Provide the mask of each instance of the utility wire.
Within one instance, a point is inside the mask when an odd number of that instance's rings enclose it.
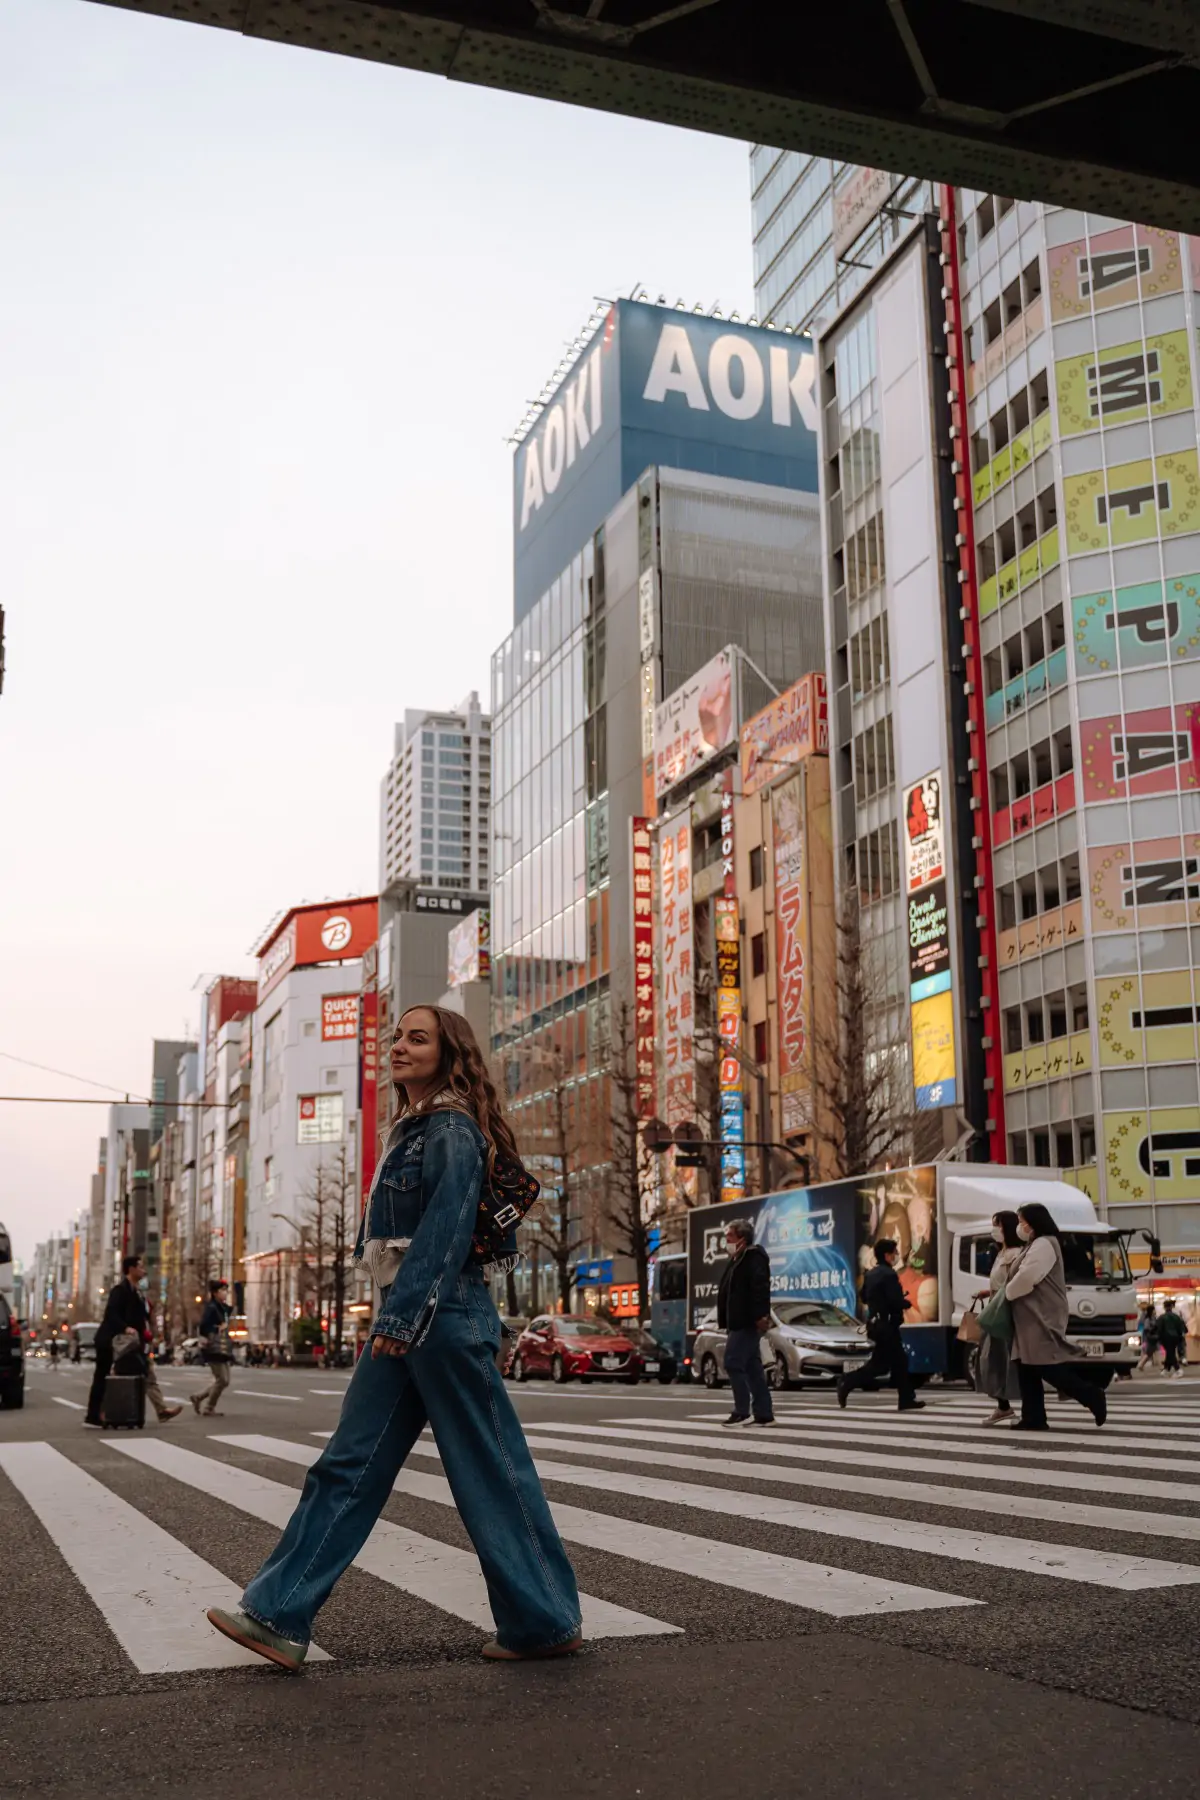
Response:
[[[115,1087],[111,1084],[99,1082],[64,1071],[0,1050],[0,1057],[34,1069],[97,1088],[129,1098],[129,1090]]]

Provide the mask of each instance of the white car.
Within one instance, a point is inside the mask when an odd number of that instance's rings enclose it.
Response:
[[[769,1384],[778,1390],[795,1383],[833,1383],[842,1373],[854,1370],[869,1358],[872,1347],[862,1324],[843,1309],[825,1300],[780,1300],[771,1311],[771,1327],[759,1342]],[[692,1367],[707,1388],[716,1388],[727,1380],[724,1363],[726,1333],[717,1327],[715,1310],[706,1315],[697,1334],[692,1355]]]

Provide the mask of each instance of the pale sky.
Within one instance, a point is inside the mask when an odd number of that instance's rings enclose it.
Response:
[[[152,1039],[196,1033],[201,975],[253,972],[250,948],[273,913],[289,904],[377,889],[377,788],[404,708],[450,706],[474,686],[487,698],[490,655],[511,622],[510,432],[599,296],[647,289],[748,313],[753,302],[746,146],[71,0],[6,0],[0,11],[0,353],[0,601],[7,615],[8,674],[0,703],[0,1050],[145,1095]],[[23,1258],[85,1205],[105,1108],[0,1105],[0,1214]],[[0,1059],[0,1094],[84,1094],[95,1091]]]

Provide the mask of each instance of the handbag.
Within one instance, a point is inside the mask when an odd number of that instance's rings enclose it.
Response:
[[[511,1263],[512,1251],[508,1241],[536,1202],[540,1193],[540,1184],[517,1159],[497,1154],[491,1174],[481,1188],[475,1225],[472,1236],[470,1257],[477,1265],[490,1266]]]
[[[1011,1304],[1007,1301],[1005,1285],[1002,1285],[989,1299],[978,1314],[978,1322],[982,1333],[1006,1343],[1011,1342],[1014,1336],[1014,1325]]]
[[[977,1344],[981,1342],[984,1334],[977,1311],[978,1301],[973,1301],[970,1308],[963,1313],[956,1335],[958,1340],[966,1343]]]

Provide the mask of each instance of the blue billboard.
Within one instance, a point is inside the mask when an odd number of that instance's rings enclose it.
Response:
[[[815,361],[808,338],[634,301],[617,301],[514,453],[514,604],[518,621],[554,581],[646,468],[657,465],[817,493],[818,467]]]

